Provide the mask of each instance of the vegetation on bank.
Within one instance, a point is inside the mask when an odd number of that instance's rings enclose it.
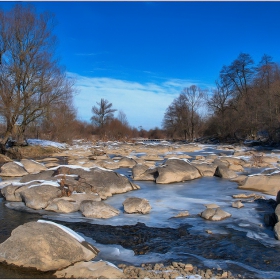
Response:
[[[55,53],[56,39],[52,32],[54,27],[54,17],[48,13],[37,14],[32,6],[15,5],[9,12],[0,11],[0,133],[1,139],[0,143],[2,154],[9,145],[21,145],[26,144],[25,139],[36,138],[69,143],[74,139],[103,140],[127,140],[140,137],[154,139],[171,139],[193,141],[199,138],[204,139],[214,138],[218,141],[229,142],[249,140],[259,140],[266,142],[280,144],[280,76],[279,65],[268,55],[264,55],[259,63],[255,64],[250,54],[242,53],[229,65],[222,66],[215,88],[209,89],[202,89],[195,85],[184,88],[167,108],[162,121],[162,128],[156,127],[148,131],[140,127],[131,127],[125,113],[114,108],[112,103],[103,98],[92,107],[92,115],[91,122],[80,121],[77,116],[77,110],[73,104],[73,96],[75,92],[75,83],[66,76],[66,70],[60,65]]]

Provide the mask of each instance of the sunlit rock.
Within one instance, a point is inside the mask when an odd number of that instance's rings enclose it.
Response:
[[[177,159],[168,159],[165,163],[165,164],[158,167],[157,169],[158,173],[158,177],[156,179],[156,183],[165,184],[170,183],[179,182],[196,179],[201,177],[201,175],[198,169],[185,160]]]
[[[7,162],[9,163],[5,163],[1,168],[1,171],[0,176],[5,177],[20,177],[28,174],[28,173],[21,163],[15,162]]]
[[[113,217],[119,215],[120,210],[116,209],[108,204],[101,201],[92,201],[84,200],[86,201],[82,201],[80,205],[80,210],[85,217],[92,218],[103,218],[105,219]]]
[[[47,170],[47,168],[42,164],[33,160],[23,159],[19,162],[21,162],[28,173],[34,174],[35,173],[39,173],[39,172]]]
[[[124,210],[125,212],[130,214],[133,213],[147,214],[150,212],[151,208],[151,207],[148,200],[146,199],[134,197],[129,197],[123,202]]]
[[[99,261],[97,262],[80,262],[70,266],[62,270],[55,272],[55,276],[59,278],[72,278],[93,279],[99,279],[103,278],[108,279],[122,279],[126,278],[122,271],[113,265],[105,261]]]
[[[244,207],[243,203],[239,200],[240,201],[235,201],[232,203],[232,207],[235,208],[239,208],[237,209]]]
[[[57,226],[49,223],[33,222],[29,222],[14,229],[8,239],[0,245],[0,262],[4,262],[10,265],[20,266],[26,268],[34,268],[41,271],[59,270],[69,266],[74,263],[82,261],[88,261],[94,258],[97,254],[98,250],[92,246],[90,250],[88,246],[86,247],[81,243],[86,243],[83,238],[79,238],[64,226],[64,230]]]
[[[136,164],[132,169],[132,175],[134,180],[150,181],[154,181],[158,174],[157,169],[156,167],[152,168],[145,164]]]

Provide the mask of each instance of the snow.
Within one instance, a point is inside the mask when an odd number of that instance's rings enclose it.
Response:
[[[54,225],[58,227],[70,235],[74,238],[79,242],[81,243],[81,242],[85,241],[85,239],[75,232],[69,228],[65,226],[58,224],[54,222],[43,220],[39,220],[36,222],[42,223],[46,223]]]
[[[27,143],[30,145],[32,145],[45,146],[43,147],[49,146],[58,148],[63,149],[67,148],[68,145],[64,143],[60,143],[47,140],[35,139],[27,139]]]

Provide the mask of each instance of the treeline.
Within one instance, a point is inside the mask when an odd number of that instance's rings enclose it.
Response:
[[[222,67],[219,77],[216,82],[216,87],[210,91],[204,91],[196,86],[185,88],[166,110],[163,121],[163,128],[166,132],[168,137],[175,138],[180,138],[188,140],[205,136],[212,136],[224,141],[230,140],[235,141],[246,140],[259,140],[279,143],[280,139],[280,77],[279,64],[273,61],[272,57],[264,55],[259,63],[255,64],[251,56],[245,53],[241,53],[230,65]]]

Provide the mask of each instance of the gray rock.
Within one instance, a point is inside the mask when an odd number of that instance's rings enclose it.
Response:
[[[120,161],[119,159],[119,163],[118,161],[120,167],[127,168],[131,168],[137,164],[137,163],[134,159],[126,157],[123,157]]]
[[[277,222],[279,222],[280,220],[280,204],[278,204],[275,210],[275,213]]]
[[[132,175],[134,180],[149,181],[154,181],[158,174],[157,169],[156,167],[152,168],[151,169],[148,165],[142,164],[136,164],[132,169]]]
[[[20,186],[15,185],[11,184],[7,186],[2,188],[1,191],[2,195],[4,196],[7,201],[20,202],[22,201],[22,199],[19,193],[15,193],[16,190],[20,188]]]
[[[196,179],[201,177],[201,175],[197,168],[186,161],[185,160],[175,159],[168,159],[164,165],[158,167],[157,170],[159,175],[156,179],[156,183],[165,184],[170,183],[179,182]]]
[[[105,219],[113,217],[119,215],[119,213],[120,211],[109,205],[101,201],[92,201],[84,200],[86,201],[82,201],[80,205],[80,210],[85,217],[94,218],[103,218]]]
[[[130,214],[133,213],[147,214],[150,212],[151,208],[151,207],[148,200],[146,199],[134,197],[129,197],[123,202],[124,210],[125,212]]]
[[[29,174],[22,177],[20,181],[22,183],[24,183],[37,180],[57,180],[53,178],[55,171],[53,170],[47,170],[36,174]]]
[[[88,261],[92,259],[97,255],[98,251],[96,248],[82,245],[78,240],[68,233],[57,226],[49,223],[29,222],[14,229],[8,239],[0,245],[0,262],[5,262],[10,265],[11,264],[27,268],[34,268],[41,271],[45,271],[60,270],[71,265],[71,264],[82,261]]]
[[[220,165],[221,166],[218,166],[216,170],[214,175],[218,177],[225,178],[225,179],[229,179],[234,178],[238,176],[235,172],[229,169],[228,167]]]
[[[29,207],[37,210],[46,208],[48,205],[52,200],[61,196],[61,192],[60,188],[50,185],[37,185],[37,186],[26,188],[20,192],[20,188],[19,191],[21,196],[27,207]]]
[[[80,207],[80,204],[68,197],[63,197],[61,198],[55,198],[45,209],[45,210],[52,211],[59,213],[70,213],[78,211]]]
[[[192,165],[196,167],[198,169],[202,176],[209,177],[210,177],[214,176],[215,170],[216,172],[217,165],[215,164],[199,163],[192,163]]]
[[[9,163],[5,163],[1,168],[1,171],[0,176],[5,177],[20,177],[28,174],[28,173],[25,169],[20,163],[12,162],[7,162]]]

